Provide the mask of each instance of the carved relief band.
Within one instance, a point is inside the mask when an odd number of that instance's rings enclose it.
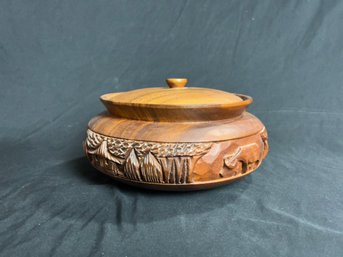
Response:
[[[88,129],[86,139],[84,143],[84,149],[93,166],[112,177],[145,183],[170,184],[189,184],[217,179],[223,179],[239,177],[249,173],[258,168],[262,160],[266,156],[268,149],[267,134],[264,129],[259,133],[246,138],[233,140],[209,143],[198,143],[184,142],[176,143],[139,141],[105,136]]]

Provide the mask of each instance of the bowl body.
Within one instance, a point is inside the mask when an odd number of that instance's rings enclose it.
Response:
[[[116,116],[109,112],[105,112],[95,117],[89,122],[86,139],[83,144],[85,152],[91,163],[95,168],[119,181],[132,185],[146,188],[162,190],[191,190],[206,189],[229,183],[249,174],[258,168],[268,153],[268,138],[266,129],[259,119],[244,110],[238,115],[225,119],[191,122],[177,120],[166,122],[130,119]]]

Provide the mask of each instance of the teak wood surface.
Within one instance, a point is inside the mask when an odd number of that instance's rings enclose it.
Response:
[[[164,190],[190,190],[210,188],[231,182],[256,170],[261,164],[268,152],[267,132],[261,121],[246,111],[247,106],[252,103],[252,98],[244,95],[234,94],[212,89],[198,88],[185,88],[187,79],[166,79],[170,88],[150,88],[103,95],[100,99],[109,110],[93,118],[89,123],[87,137],[84,143],[85,152],[94,167],[120,181],[142,187]]]

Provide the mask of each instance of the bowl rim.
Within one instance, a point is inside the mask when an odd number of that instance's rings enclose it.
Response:
[[[123,94],[119,92],[120,93],[110,93],[104,94],[100,96],[100,100],[106,105],[104,106],[111,105],[137,107],[147,108],[152,109],[198,109],[207,108],[205,109],[212,108],[229,108],[227,109],[233,108],[233,109],[247,106],[253,103],[253,98],[250,96],[242,94],[232,93],[233,94],[241,98],[243,100],[242,101],[226,104],[184,104],[180,105],[162,104],[152,104],[138,103],[116,102],[107,98],[110,96],[116,95]]]

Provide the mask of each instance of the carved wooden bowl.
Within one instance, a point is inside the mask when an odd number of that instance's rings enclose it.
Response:
[[[101,100],[107,108],[107,112],[102,113],[92,119],[88,125],[87,137],[83,144],[86,155],[95,168],[121,182],[142,187],[161,190],[190,190],[205,189],[226,184],[249,174],[258,168],[268,153],[267,131],[262,123],[254,116],[246,111],[247,106],[252,103],[252,98],[244,95],[228,93],[223,91],[203,88],[185,87],[188,79],[166,79],[170,88],[151,88],[141,89],[120,93],[112,93],[101,96]]]

